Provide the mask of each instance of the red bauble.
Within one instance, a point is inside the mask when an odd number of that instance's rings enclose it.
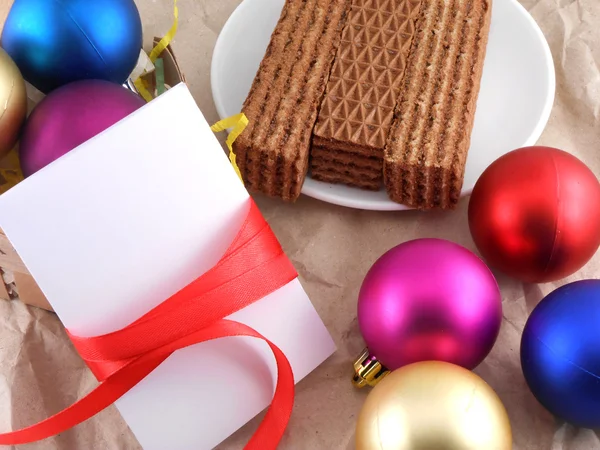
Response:
[[[490,265],[522,281],[537,283],[555,281],[575,273],[589,261],[600,245],[600,182],[587,166],[575,157],[563,151],[547,147],[527,147],[508,153],[489,166],[476,183],[469,203],[469,226],[475,243],[482,255]]]

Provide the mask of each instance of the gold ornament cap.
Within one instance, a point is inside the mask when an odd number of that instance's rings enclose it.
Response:
[[[352,382],[356,387],[361,388],[368,386],[375,387],[390,371],[382,365],[377,359],[376,357],[370,354],[368,349],[366,347],[354,363],[355,374],[353,378]]]

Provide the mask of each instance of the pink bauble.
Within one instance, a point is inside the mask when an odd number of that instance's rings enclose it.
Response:
[[[360,329],[368,347],[370,354],[390,370],[415,362],[430,360],[444,361],[472,369],[482,362],[492,348],[497,338],[502,320],[502,302],[498,285],[489,268],[474,254],[460,245],[442,239],[417,239],[402,244],[390,250],[375,263],[368,273],[361,287],[358,304],[358,318]]]
[[[108,128],[127,116],[145,104],[142,98],[120,85],[100,80],[85,80],[68,84],[52,92],[37,105],[26,122],[19,150],[22,169],[25,176],[29,176]]]

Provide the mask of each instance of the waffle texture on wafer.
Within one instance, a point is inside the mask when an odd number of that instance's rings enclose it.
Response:
[[[313,153],[311,161],[311,176],[322,181],[337,182],[376,190],[380,188],[383,175],[383,152],[393,118],[394,108],[396,104],[415,30],[415,23],[419,15],[422,0],[352,0],[348,19],[342,33],[342,39],[333,66],[313,136]],[[369,173],[365,173],[365,167],[372,169]],[[327,172],[323,171],[327,161]]]
[[[235,142],[234,147],[238,166],[247,189],[294,202],[299,195],[307,172],[312,133],[348,12],[349,0],[286,0],[279,20],[242,109],[249,120],[249,125]]]
[[[454,208],[458,202],[463,184],[464,174],[485,56],[491,17],[491,0],[424,0],[416,28],[414,40],[408,61],[393,122],[384,153],[384,182],[390,198],[396,202],[420,209],[443,208]]]

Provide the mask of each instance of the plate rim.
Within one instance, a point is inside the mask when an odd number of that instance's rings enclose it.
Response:
[[[536,144],[545,130],[552,112],[556,95],[556,75],[554,59],[548,42],[540,26],[526,8],[517,0],[493,0],[497,1],[505,1],[511,4],[519,14],[525,18],[541,45],[545,58],[549,65],[547,73],[549,78],[548,90],[539,120],[521,147],[531,146]],[[301,191],[303,195],[331,204],[359,210],[384,211],[406,211],[415,209],[408,206],[396,203],[391,200],[379,201],[342,197],[328,194],[328,188],[333,186],[332,184],[318,181],[307,176]],[[223,107],[223,102],[219,97],[214,81],[217,77],[214,60],[223,45],[224,37],[237,15],[242,15],[250,0],[243,0],[229,16],[219,33],[211,57],[210,80],[212,98],[220,120],[226,117]],[[472,193],[473,187],[462,187],[460,199],[467,197]]]

